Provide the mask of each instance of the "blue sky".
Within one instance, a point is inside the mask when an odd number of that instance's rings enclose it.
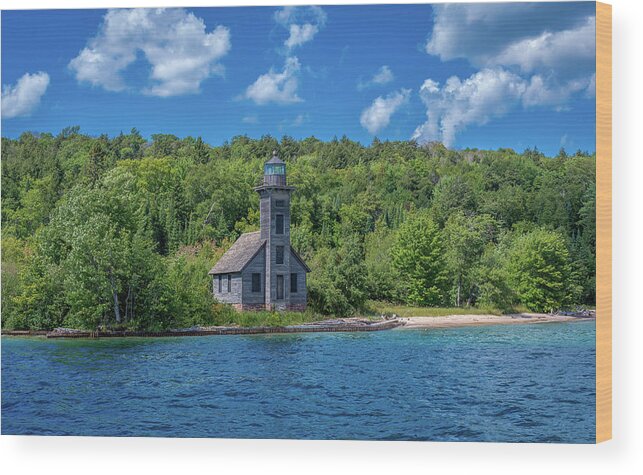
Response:
[[[114,135],[136,126],[145,136],[155,133],[200,136],[213,146],[240,134],[304,137],[312,135],[325,140],[344,135],[367,144],[376,136],[382,140],[439,140],[454,148],[473,147],[491,149],[509,146],[519,151],[535,146],[549,155],[560,149],[595,151],[595,76],[594,3],[572,3],[336,6],[312,7],[254,7],[147,10],[49,10],[2,11],[2,136],[15,138],[25,131],[58,132],[68,125],[79,125],[84,133]]]

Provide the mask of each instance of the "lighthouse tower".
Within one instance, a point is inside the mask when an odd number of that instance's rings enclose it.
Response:
[[[266,241],[265,262],[265,300],[266,308],[289,308],[291,282],[290,262],[291,258],[290,239],[290,200],[293,187],[287,185],[286,164],[277,155],[275,150],[271,159],[264,166],[263,184],[255,189],[259,194],[260,200],[260,238]]]
[[[286,176],[286,164],[273,152],[272,158],[265,163],[262,184],[254,189],[259,194],[260,206],[260,231],[242,234],[209,272],[213,280],[213,297],[220,302],[228,303],[240,310],[259,310],[266,309],[302,311],[306,308],[307,299],[306,274],[311,271],[290,244],[290,226],[291,222],[290,201],[294,187],[288,186]]]

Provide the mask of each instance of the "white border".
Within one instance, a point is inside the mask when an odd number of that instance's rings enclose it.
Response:
[[[614,418],[612,441],[596,446],[460,443],[370,442],[123,438],[39,437],[0,436],[0,467],[7,473],[66,474],[82,473],[118,475],[131,473],[184,474],[193,472],[279,474],[289,473],[310,474],[360,473],[397,475],[401,473],[532,474],[545,475],[561,473],[608,474],[643,473],[643,446],[641,408],[643,404],[643,342],[643,312],[641,308],[642,203],[643,155],[641,81],[643,74],[640,51],[643,44],[643,2],[635,0],[613,0],[614,98],[613,194],[614,254],[613,282],[614,300],[613,354]],[[151,0],[87,0],[80,2],[65,0],[3,0],[2,9],[53,8],[94,8],[136,6],[194,6],[303,4],[295,1],[261,2],[257,1]],[[350,2],[326,0],[319,4],[420,3],[424,2],[374,1],[354,0]]]

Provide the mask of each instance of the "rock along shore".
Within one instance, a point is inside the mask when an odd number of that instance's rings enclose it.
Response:
[[[549,323],[595,320],[595,312],[592,311],[586,314],[551,314],[525,313],[502,315],[480,314],[472,314],[437,316],[427,316],[382,318],[375,321],[359,318],[348,318],[334,319],[289,326],[270,326],[248,327],[227,326],[195,327],[162,331],[97,331],[93,332],[63,328],[58,328],[53,331],[17,331],[3,330],[1,335],[12,336],[44,336],[48,338],[102,338],[125,337],[170,337],[193,336],[228,335],[279,334],[298,333],[380,331],[394,329],[404,330],[461,327],[466,326]]]
[[[345,332],[368,331],[379,331],[392,329],[405,324],[401,319],[385,319],[376,321],[354,318],[338,319],[288,326],[233,327],[199,327],[162,331],[98,331],[94,332],[60,328],[53,331],[2,331],[2,335],[13,336],[44,336],[48,338],[103,338],[126,337],[169,337],[192,336],[227,335],[278,334],[320,332]]]

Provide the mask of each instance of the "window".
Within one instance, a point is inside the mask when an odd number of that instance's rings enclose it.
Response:
[[[261,274],[259,273],[253,273],[252,276],[252,292],[260,292],[261,290]]]
[[[285,165],[283,164],[271,164],[269,163],[264,166],[264,174],[267,175],[285,175]]]
[[[277,275],[276,300],[280,300],[284,298],[284,276],[282,275]]]
[[[284,246],[276,246],[276,264],[283,264],[284,262]]]
[[[220,273],[218,276],[218,293],[221,293],[222,291],[222,276]]]
[[[281,199],[275,201],[275,207],[280,208],[284,208],[285,206],[285,200]]]
[[[293,293],[297,293],[298,291],[298,281],[297,283],[298,274],[296,273],[291,273],[290,276],[290,292]]]
[[[276,234],[280,235],[285,233],[284,232],[284,215],[282,214],[277,214],[276,217]]]
[[[231,292],[231,283],[232,281],[231,274],[228,274],[227,277],[227,292]]]

